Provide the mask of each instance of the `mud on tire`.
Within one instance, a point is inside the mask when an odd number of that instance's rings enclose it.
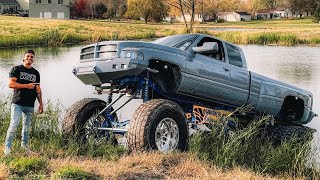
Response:
[[[158,150],[162,152],[170,151],[176,149],[184,150],[187,148],[187,144],[188,132],[187,123],[185,119],[184,112],[181,107],[177,104],[171,101],[162,99],[154,99],[142,104],[134,113],[130,122],[128,133],[128,144],[129,148],[133,151],[148,150]]]
[[[64,120],[62,126],[62,133],[64,138],[66,139],[71,138],[75,138],[78,142],[82,142],[85,140],[84,133],[84,126],[85,124],[91,116],[98,111],[102,110],[106,106],[106,102],[103,101],[99,99],[93,98],[85,98],[73,104],[67,112],[64,118]]]

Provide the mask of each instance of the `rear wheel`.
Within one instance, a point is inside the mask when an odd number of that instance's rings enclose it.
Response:
[[[187,142],[188,134],[187,124],[184,116],[184,112],[181,107],[177,104],[171,101],[162,99],[155,99],[147,102],[141,105],[135,112],[129,126],[128,135],[128,145],[130,149],[134,151],[143,150],[149,150],[153,149],[162,152],[167,152],[171,151],[175,149],[185,150],[187,146]]]
[[[268,127],[267,132],[268,135],[275,144],[278,145],[282,143],[282,142],[291,138],[295,138],[297,141],[298,142],[305,142],[312,139],[312,135],[314,131],[310,128],[302,126],[296,125],[276,125]]]
[[[66,114],[63,123],[62,130],[64,138],[69,138],[71,137],[76,138],[77,142],[81,143],[86,142],[89,140],[100,141],[104,139],[109,139],[109,135],[107,131],[99,130],[96,128],[108,126],[105,116],[98,116],[99,112],[106,107],[106,102],[99,99],[91,98],[85,98],[73,104]],[[116,115],[112,118],[117,118]]]

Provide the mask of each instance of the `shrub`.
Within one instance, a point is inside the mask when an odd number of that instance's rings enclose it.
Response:
[[[220,18],[219,18],[215,21],[218,23],[224,23],[226,21],[224,19]]]
[[[10,162],[9,167],[11,174],[14,174],[25,175],[29,173],[37,173],[42,172],[47,170],[47,161],[41,158],[31,157],[23,157],[15,159],[14,159]]]
[[[92,180],[96,179],[100,179],[100,177],[94,174],[86,172],[74,167],[66,167],[62,168],[55,173],[55,175],[57,178],[66,179],[92,179]]]

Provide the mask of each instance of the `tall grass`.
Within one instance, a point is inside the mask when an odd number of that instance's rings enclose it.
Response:
[[[315,153],[320,150],[313,150],[311,141],[302,142],[298,138],[293,137],[285,141],[279,145],[275,145],[270,138],[266,136],[263,126],[270,117],[266,116],[254,121],[244,128],[232,132],[226,135],[226,124],[223,119],[218,123],[214,124],[211,132],[196,134],[190,141],[190,150],[194,155],[203,160],[223,168],[226,169],[230,169],[239,166],[251,169],[256,172],[261,173],[266,173],[274,175],[285,174],[289,174],[295,177],[310,177],[316,179],[320,179],[320,172],[315,159]]]
[[[218,37],[227,41],[238,44],[248,44],[269,45],[284,45],[289,46],[300,45],[309,44],[309,41],[303,41],[299,39],[297,35],[288,33],[267,32],[252,33],[244,32],[224,32],[215,34]],[[318,42],[314,41],[317,42],[313,44],[315,44]]]
[[[67,143],[63,136],[62,138],[61,129],[61,107],[58,103],[49,102],[45,105],[46,109],[43,114],[37,114],[36,112],[32,119],[32,126],[30,136],[29,144],[31,148],[35,153],[48,158],[57,157],[74,156],[83,155],[91,157],[101,157],[107,160],[115,160],[119,158],[122,154],[126,153],[126,149],[120,146],[114,147],[111,143],[98,144],[90,143],[83,145],[79,145],[76,140],[71,137],[69,138]],[[0,99],[0,107],[2,110],[0,113],[1,122],[0,120],[0,141],[4,142],[6,134],[10,121],[10,104],[5,101]],[[18,128],[13,145],[13,154],[17,156],[17,153],[21,152],[19,145],[20,145],[21,129],[21,122]]]
[[[71,20],[63,20],[28,18],[0,16],[0,27],[4,27],[0,34],[0,47],[6,47],[27,46],[34,45],[39,46],[69,44],[91,43],[108,40],[121,40],[144,39],[162,37],[171,35],[188,33],[183,24],[173,24],[155,23],[151,24],[135,23],[126,23],[99,21]],[[228,41],[239,44],[256,44],[263,45],[268,44],[287,45],[291,46],[300,44],[315,45],[320,45],[318,38],[320,34],[319,26],[308,20],[294,20],[290,21],[282,20],[273,20],[271,21],[233,22],[221,23],[195,24],[194,32],[208,34],[216,35],[221,38]],[[215,32],[213,27],[229,27],[244,28],[248,31],[228,32]]]
[[[61,120],[61,107],[59,103],[55,103],[48,101],[45,106],[45,110],[43,114],[39,114],[35,113],[32,119],[32,125],[29,143],[32,153],[25,152],[20,148],[21,126],[21,122],[18,128],[13,145],[12,151],[10,157],[4,157],[2,152],[0,152],[0,163],[4,163],[9,167],[11,178],[22,177],[28,179],[45,179],[49,176],[43,164],[47,164],[45,159],[57,158],[82,156],[91,157],[97,157],[106,160],[117,160],[128,151],[124,147],[118,146],[114,146],[110,143],[97,144],[93,143],[83,144],[78,144],[76,140],[71,137],[67,141],[62,137],[60,124]],[[6,134],[10,121],[10,103],[5,99],[0,99],[0,109],[2,110],[0,113],[0,141],[4,142]],[[33,159],[29,157],[25,158],[26,155],[34,157]],[[37,170],[43,166],[43,170]],[[44,159],[40,159],[36,157],[40,157]]]

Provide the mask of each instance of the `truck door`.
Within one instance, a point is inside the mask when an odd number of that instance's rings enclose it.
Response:
[[[217,50],[211,51],[207,51],[195,53],[194,58],[190,61],[186,61],[186,66],[187,80],[184,82],[189,82],[189,88],[185,88],[188,94],[192,93],[192,95],[205,98],[209,100],[215,100],[226,103],[230,104],[228,97],[228,93],[226,93],[227,85],[230,80],[230,73],[229,64],[226,63],[225,60],[222,43],[215,39],[208,37],[204,37],[197,45],[197,47],[215,45]]]
[[[231,44],[227,43],[225,43],[226,48],[227,52],[226,52],[229,64],[230,64],[230,76],[231,78],[229,82],[228,82],[230,90],[231,90],[229,99],[233,102],[234,102],[235,105],[240,106],[246,103],[248,99],[250,88],[250,76],[249,72],[246,67],[245,58],[242,52],[242,50],[235,46]]]

